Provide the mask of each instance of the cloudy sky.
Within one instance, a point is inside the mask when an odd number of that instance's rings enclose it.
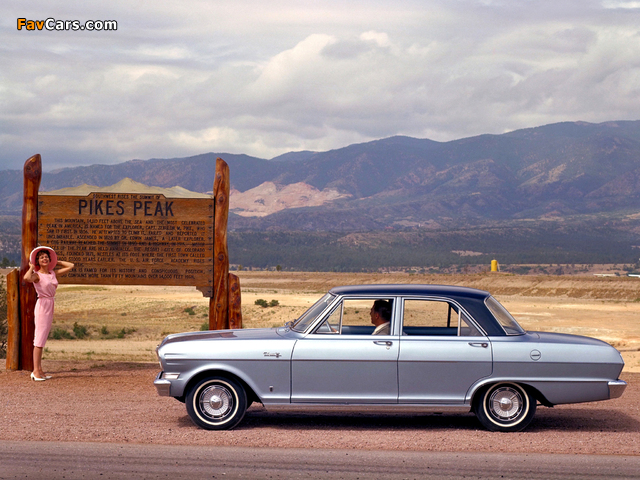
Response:
[[[0,169],[21,169],[25,160],[34,153],[42,153],[44,169],[141,159],[182,157],[207,152],[245,153],[267,159],[297,149],[322,151],[399,134],[444,141],[486,133],[498,133],[562,121],[640,120],[640,1],[612,0],[483,0],[347,0],[325,1],[111,0],[105,3],[82,0],[3,0],[0,6]],[[117,31],[18,30],[18,20],[116,20]]]

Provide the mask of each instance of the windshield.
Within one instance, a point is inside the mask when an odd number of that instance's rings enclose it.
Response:
[[[502,305],[493,297],[491,295],[484,300],[487,307],[498,321],[508,335],[517,335],[524,334],[525,331]]]
[[[295,322],[292,327],[293,331],[302,332],[306,331],[309,326],[325,309],[330,303],[334,300],[335,296],[329,293],[328,293],[320,299],[299,318]]]

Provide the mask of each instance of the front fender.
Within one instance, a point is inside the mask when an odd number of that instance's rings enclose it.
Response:
[[[222,362],[214,361],[204,362],[197,360],[190,368],[184,369],[177,380],[171,380],[170,395],[177,398],[187,395],[190,386],[205,377],[216,375],[232,376],[243,382],[258,398],[261,403],[281,403],[290,401],[290,361],[286,359],[269,358],[255,362],[249,362],[245,361],[233,362],[226,361]]]

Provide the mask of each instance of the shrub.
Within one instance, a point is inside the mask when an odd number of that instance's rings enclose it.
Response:
[[[279,306],[279,301],[277,300],[272,300],[269,302],[263,299],[259,299],[255,301],[255,304],[264,308],[270,307],[274,307]]]
[[[88,328],[83,325],[79,325],[76,321],[73,326],[73,331],[77,339],[83,339],[89,335]]]
[[[184,309],[185,314],[186,313],[188,313],[188,315],[195,315],[194,307],[188,307]]]
[[[136,331],[136,329],[134,328],[127,328],[123,327],[122,330],[117,333],[117,338],[121,339],[130,334]]]
[[[65,329],[59,327],[55,327],[50,333],[48,337],[56,340],[67,339],[72,339],[74,338],[72,334],[68,331]]]
[[[200,326],[200,331],[208,331],[209,329],[209,321],[202,323],[201,328]]]

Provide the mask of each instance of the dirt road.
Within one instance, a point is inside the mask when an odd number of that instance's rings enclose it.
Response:
[[[0,436],[1,440],[108,442],[127,442],[140,444],[193,445],[284,448],[301,447],[422,451],[640,455],[640,373],[623,373],[622,378],[630,384],[622,398],[609,401],[549,408],[540,407],[532,424],[525,432],[506,434],[485,432],[472,414],[455,415],[385,416],[342,414],[302,414],[268,413],[259,405],[252,406],[240,426],[232,431],[212,432],[199,429],[192,424],[183,405],[174,399],[157,395],[152,384],[159,367],[155,364],[81,361],[74,362],[48,360],[43,365],[54,379],[37,384],[29,379],[29,372],[8,372],[0,369]]]

